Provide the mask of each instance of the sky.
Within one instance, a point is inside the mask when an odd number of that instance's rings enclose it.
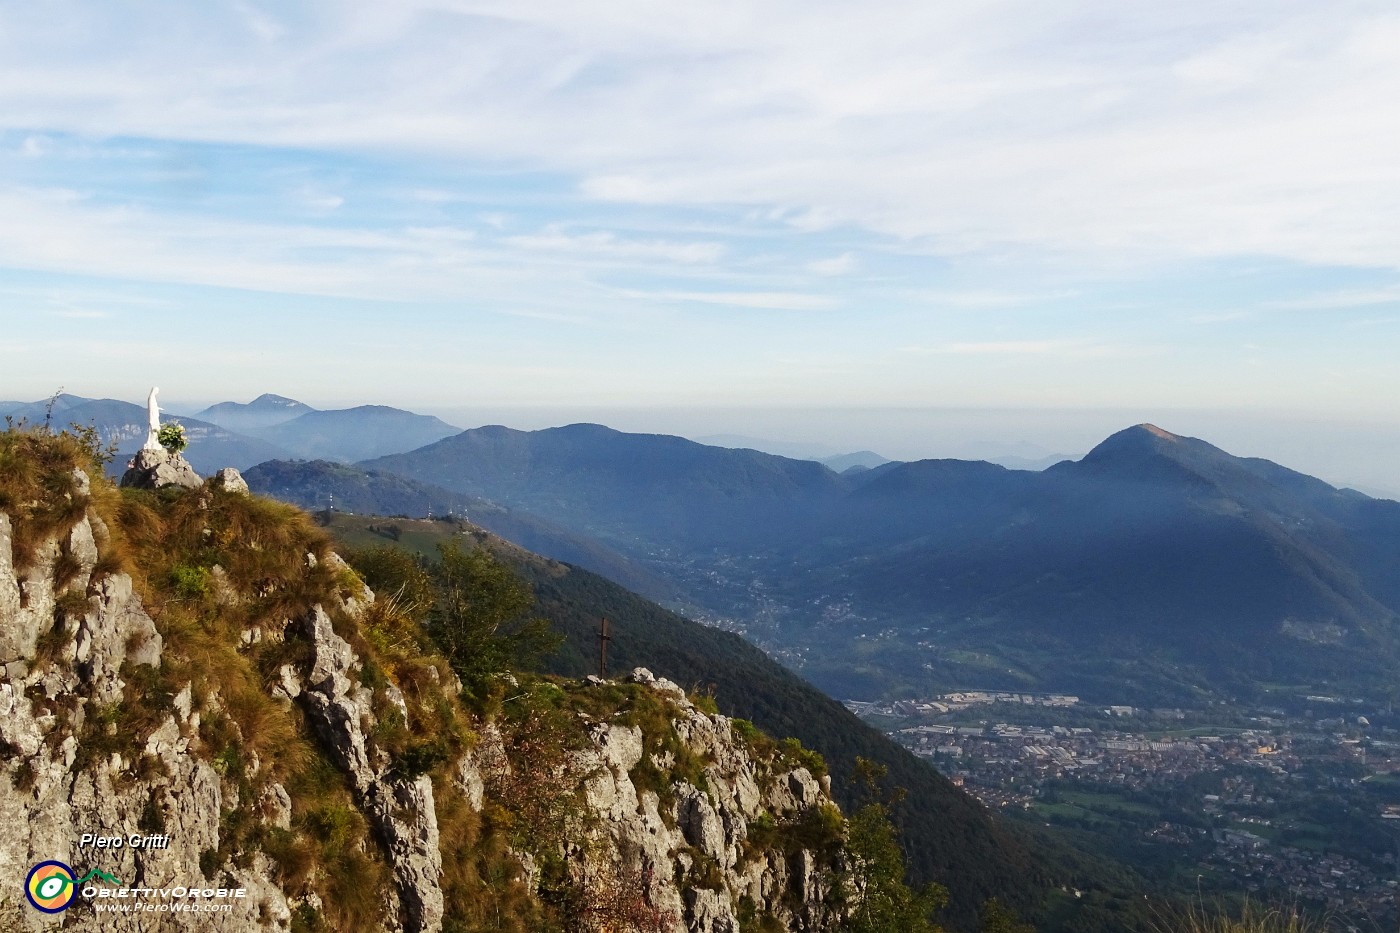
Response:
[[[56,390],[140,401],[151,383],[190,405],[276,392],[322,407],[375,403],[542,427],[591,412],[636,429],[777,435],[849,449],[883,442],[893,456],[962,455],[982,442],[1081,454],[1100,429],[1148,419],[1244,452],[1286,458],[1333,478],[1400,485],[1400,222],[1400,8],[1385,2],[871,2],[418,2],[0,2],[0,398],[41,399]]]

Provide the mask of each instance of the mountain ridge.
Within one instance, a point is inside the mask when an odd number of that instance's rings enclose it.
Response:
[[[887,465],[849,475],[812,471],[818,465],[750,451],[708,450],[684,439],[575,426],[531,433],[497,427],[464,432],[437,445],[365,464],[491,499],[607,541],[612,547],[669,575],[695,602],[722,616],[771,619],[754,636],[773,647],[831,654],[818,676],[830,690],[847,689],[833,673],[841,651],[818,648],[886,627],[905,632],[932,625],[951,643],[979,647],[1045,643],[1044,660],[1028,655],[1003,666],[998,683],[1057,683],[1057,689],[1107,689],[1055,679],[1053,656],[1085,666],[1084,645],[1103,644],[1113,652],[1157,654],[1148,690],[1167,689],[1174,677],[1201,688],[1247,645],[1260,664],[1316,682],[1348,670],[1375,683],[1382,658],[1396,657],[1400,586],[1400,514],[1394,507],[1261,459],[1234,457],[1217,447],[1149,424],[1112,434],[1078,461],[1064,461],[1041,472],[1011,470],[981,461],[927,460]],[[986,673],[960,673],[933,652],[928,678],[906,669],[901,680],[935,684],[954,674],[961,685]],[[851,605],[845,623],[811,613],[814,601]],[[927,650],[914,648],[912,634],[900,643],[906,668]]]
[[[365,405],[347,409],[306,411],[293,418],[255,430],[256,435],[299,457],[310,459],[330,459],[351,462],[419,448],[456,433],[460,430],[437,418],[383,405]]]
[[[248,403],[226,402],[217,403],[195,414],[194,416],[230,429],[246,433],[278,424],[315,410],[310,406],[296,400],[271,393],[264,393]]]

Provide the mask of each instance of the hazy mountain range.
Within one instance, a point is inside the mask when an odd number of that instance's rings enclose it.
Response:
[[[692,438],[697,442],[710,446],[755,450],[794,459],[815,460],[826,465],[839,474],[855,469],[870,469],[893,461],[875,451],[836,452],[829,445],[774,440],[746,435],[718,434]],[[1064,454],[1052,453],[1028,443],[1006,444],[978,442],[968,446],[976,454],[973,458],[1020,470],[1040,470],[1072,457]]]
[[[249,404],[221,403],[198,413],[197,417],[243,432],[275,445],[294,457],[311,459],[324,458],[343,461],[353,461],[414,449],[459,432],[457,428],[437,418],[385,406],[369,405],[340,410],[318,410],[282,396],[264,394]]]
[[[970,682],[1183,696],[1208,688],[1240,689],[1268,680],[1374,682],[1395,652],[1400,590],[1400,505],[1338,488],[1266,461],[1236,458],[1204,442],[1142,424],[1114,435],[1084,457],[1041,472],[1012,471],[986,462],[939,460],[889,464],[843,476],[812,462],[588,425],[529,432],[491,426],[464,432],[413,452],[373,460],[364,465],[497,502],[595,538],[670,577],[692,601],[744,623],[766,645],[792,651],[807,673],[836,693],[857,695],[922,683]]]
[[[213,405],[197,413],[197,417],[220,425],[231,430],[248,433],[282,424],[316,410],[299,401],[270,393],[265,393],[249,403],[224,402]]]
[[[964,460],[836,464],[844,473],[815,461],[584,424],[532,432],[489,426],[460,432],[435,418],[378,406],[321,412],[282,396],[264,395],[250,404],[222,403],[183,420],[191,434],[190,460],[205,473],[227,464],[248,468],[254,487],[317,509],[333,494],[342,509],[389,514],[460,513],[525,546],[608,576],[656,599],[744,632],[836,695],[864,696],[955,685],[1063,689],[1089,694],[1171,699],[1280,684],[1317,691],[1375,688],[1400,654],[1400,505],[1322,482],[1265,460],[1236,458],[1205,442],[1143,424],[1111,436],[1084,457],[1035,472]],[[64,395],[52,400],[52,422],[93,424],[124,453],[139,446],[146,427],[142,405]],[[49,402],[0,405],[32,422],[43,420]],[[331,463],[360,458],[358,468]],[[298,456],[324,462],[290,464]]]
[[[147,406],[114,399],[91,399],[61,393],[53,399],[26,403],[0,403],[0,417],[6,416],[33,424],[49,423],[55,431],[74,425],[95,427],[104,443],[115,444],[117,455],[111,467],[119,472],[130,456],[144,444],[148,428]],[[190,445],[186,456],[198,471],[211,473],[225,466],[245,467],[269,458],[287,455],[283,449],[258,438],[247,436],[199,418],[181,417],[174,419],[167,417],[163,420],[178,420],[184,425]]]
[[[190,416],[162,410],[163,421],[177,420],[185,426],[191,444],[185,455],[198,471],[209,473],[227,465],[243,469],[273,458],[323,458],[346,462],[411,450],[460,431],[435,417],[383,406],[367,405],[349,409],[322,411],[279,395],[265,394],[250,403],[223,402]],[[47,418],[56,430],[72,424],[95,426],[104,442],[117,444],[117,468],[143,444],[147,430],[146,406],[113,399],[90,399],[61,393],[50,401],[0,403],[0,415],[42,424]]]

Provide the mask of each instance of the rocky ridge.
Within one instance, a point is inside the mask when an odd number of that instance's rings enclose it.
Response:
[[[474,743],[440,767],[408,770],[379,737],[414,718],[426,690],[385,679],[355,631],[375,601],[333,553],[312,550],[288,558],[304,577],[341,581],[287,607],[279,622],[244,628],[234,649],[244,658],[280,650],[287,656],[265,687],[272,714],[305,724],[306,737],[337,769],[367,836],[342,840],[391,880],[372,892],[372,927],[387,931],[438,931],[452,911],[445,864],[468,856],[447,847],[438,826],[445,795],[460,795],[483,821],[500,820],[521,785],[541,785],[571,802],[546,846],[510,848],[506,875],[536,900],[562,889],[574,905],[577,928],[737,933],[741,917],[766,917],[784,931],[834,930],[856,890],[827,787],[804,766],[756,749],[728,718],[699,710],[679,686],[638,669],[627,680],[570,686],[582,698],[606,695],[621,703],[567,712],[579,739],[536,772],[513,749],[507,723],[473,720]],[[226,913],[101,913],[83,896],[58,917],[64,929],[323,930],[333,908],[326,868],[299,873],[291,867],[299,836],[318,819],[274,755],[259,756],[254,718],[238,719],[246,700],[188,672],[191,660],[174,653],[159,610],[148,611],[132,578],[110,559],[118,513],[98,507],[89,472],[77,467],[62,484],[56,508],[70,520],[20,545],[16,534],[44,503],[0,501],[0,721],[0,812],[11,829],[0,843],[0,891],[20,892],[30,867],[45,860],[65,861],[76,873],[99,867],[128,888],[242,888],[247,896],[226,900]],[[234,579],[218,564],[206,568],[179,567],[179,586],[203,593],[222,611],[281,595],[267,581]],[[190,490],[192,515],[217,514],[231,496],[247,497],[235,475]],[[56,921],[13,894],[0,903],[0,924],[9,929],[50,929]],[[84,833],[113,837],[159,835],[167,848],[79,848]],[[456,679],[446,672],[432,674],[426,702],[452,704]],[[666,713],[662,723],[632,724],[626,709],[639,704]],[[669,730],[669,742],[656,742],[655,729]]]

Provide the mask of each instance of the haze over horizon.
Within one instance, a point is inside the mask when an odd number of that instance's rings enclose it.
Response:
[[[892,460],[953,459],[1006,461],[1015,468],[1030,468],[1026,463],[1054,458],[1077,459],[1108,436],[1134,424],[1152,423],[1179,435],[1197,437],[1238,456],[1262,457],[1330,482],[1386,498],[1400,499],[1400,433],[1385,425],[1354,420],[1301,419],[1290,413],[1234,411],[1226,409],[1150,409],[830,408],[577,406],[425,406],[417,412],[436,416],[464,430],[491,424],[528,431],[586,422],[602,424],[620,431],[676,435],[719,446],[745,446],[788,457],[818,459],[867,449]],[[171,396],[162,389],[161,406],[168,418],[193,417],[217,402],[248,402],[252,399],[211,397],[194,400]],[[391,400],[366,398],[315,399],[313,407],[325,410],[391,404]],[[134,391],[119,400],[145,404]],[[72,395],[94,397],[80,389]]]
[[[692,436],[732,433],[896,456],[978,456],[979,444],[1024,445],[1075,456],[1122,426],[1142,420],[1342,482],[1395,490],[1400,451],[1400,225],[1400,15],[1386,2],[1130,8],[1100,3],[995,3],[962,10],[899,2],[858,9],[823,3],[675,7],[468,2],[238,3],[130,7],[81,2],[0,10],[0,310],[7,354],[0,396],[32,401],[56,389],[139,401],[151,382],[203,403],[280,391],[322,408],[375,403],[437,414],[465,427],[493,420],[524,428],[581,420]]]

